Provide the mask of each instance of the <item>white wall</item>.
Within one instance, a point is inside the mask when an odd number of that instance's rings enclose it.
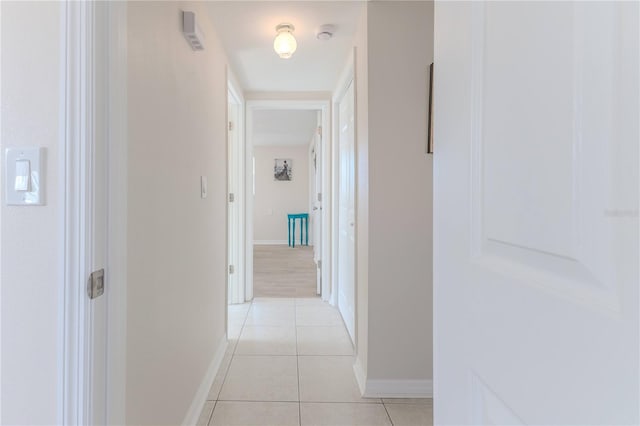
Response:
[[[362,390],[370,395],[390,396],[397,390],[428,392],[432,383],[432,158],[425,154],[427,132],[428,68],[433,56],[433,2],[378,1],[367,3],[366,15],[362,17],[354,43],[356,47],[356,145],[358,185],[357,190],[357,353],[355,370]],[[388,27],[394,27],[393,37],[389,37]]]
[[[128,8],[128,165],[128,251],[126,424],[181,424],[225,334],[226,310],[226,140],[227,81],[225,71],[227,60],[201,3],[175,2],[130,2]],[[181,32],[181,10],[193,10],[206,37],[204,51],[192,52]],[[200,175],[208,176],[208,198],[200,199]]]
[[[368,380],[432,379],[432,157],[425,154],[427,130],[428,69],[433,57],[433,2],[390,1],[368,3],[368,76],[369,98],[368,118],[369,178],[369,341]],[[389,26],[394,28],[393,37],[385,30]],[[395,352],[388,348],[399,348]]]
[[[41,146],[46,148],[46,206],[20,207],[1,205],[1,242],[2,248],[1,267],[1,342],[2,352],[1,415],[0,424],[58,424],[60,417],[57,409],[60,381],[60,361],[59,332],[61,325],[60,289],[62,285],[62,203],[58,186],[63,183],[58,166],[62,144],[61,135],[61,46],[63,4],[59,2],[4,2],[0,3],[1,13],[1,88],[1,121],[2,165],[6,147]]]
[[[263,242],[278,242],[286,244],[288,236],[287,227],[287,214],[298,213],[308,213],[309,195],[309,172],[308,145],[299,145],[297,146],[254,146],[255,170],[254,225],[254,241],[258,243]],[[275,181],[273,175],[274,159],[293,159],[293,179],[289,181]],[[296,232],[296,240],[298,245],[300,234],[299,220]],[[309,230],[311,233],[311,223],[309,223]]]

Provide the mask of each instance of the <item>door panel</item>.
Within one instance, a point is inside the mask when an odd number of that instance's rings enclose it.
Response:
[[[338,241],[338,306],[353,342],[355,339],[354,331],[355,315],[355,183],[354,105],[354,97],[353,84],[351,84],[339,105],[339,124],[340,128],[339,147],[339,163],[338,228],[339,232]]]
[[[239,278],[241,273],[240,256],[240,236],[239,185],[240,164],[239,141],[239,131],[238,127],[239,121],[239,107],[236,103],[228,102],[228,131],[227,135],[228,143],[227,149],[228,157],[228,197],[227,202],[228,210],[227,214],[228,226],[227,244],[228,248],[227,256],[228,260],[228,303],[242,303],[245,301],[243,288]]]
[[[316,264],[317,272],[317,294],[321,295],[322,279],[321,268],[317,266],[320,264],[322,257],[322,239],[323,235],[322,224],[322,201],[319,195],[322,191],[322,166],[322,136],[319,130],[315,137],[315,142],[313,152],[314,157],[312,161],[315,183],[313,186],[315,190],[311,195],[313,199],[312,204],[314,255],[314,260]],[[322,115],[319,112],[319,117]]]
[[[434,235],[435,421],[444,424],[638,424],[638,340],[638,3],[487,3],[436,4],[435,151]]]

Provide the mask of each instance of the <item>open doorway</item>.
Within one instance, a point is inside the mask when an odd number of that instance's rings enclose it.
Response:
[[[267,101],[247,101],[247,125],[246,158],[250,165],[247,169],[247,231],[246,235],[247,293],[257,297],[307,297],[320,296],[325,300],[329,299],[329,262],[322,262],[328,257],[330,211],[323,207],[323,196],[330,191],[330,139],[324,140],[322,129],[329,127],[329,101],[302,101],[271,100]]]
[[[318,294],[316,264],[315,244],[322,239],[315,233],[320,217],[316,217],[310,209],[310,200],[315,190],[316,167],[311,153],[315,151],[319,126],[318,120],[319,110],[279,110],[259,109],[253,113],[252,133],[254,174],[253,185],[253,211],[247,213],[253,216],[253,242],[254,258],[253,277],[253,297],[313,297]]]

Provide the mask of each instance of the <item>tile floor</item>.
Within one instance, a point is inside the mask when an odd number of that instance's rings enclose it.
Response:
[[[396,425],[423,426],[432,425],[432,399],[366,399],[361,397],[353,371],[353,347],[338,311],[318,298],[257,298],[251,303],[229,306],[229,346],[200,417],[199,425],[252,426],[267,425],[271,426],[306,425],[351,426]]]

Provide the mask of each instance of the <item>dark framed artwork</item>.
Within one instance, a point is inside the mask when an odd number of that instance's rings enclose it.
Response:
[[[433,132],[433,91],[434,69],[434,63],[431,63],[429,69],[429,86],[428,107],[427,146],[427,154],[433,154],[434,145]]]
[[[292,159],[274,159],[274,180],[281,181],[292,181]]]

